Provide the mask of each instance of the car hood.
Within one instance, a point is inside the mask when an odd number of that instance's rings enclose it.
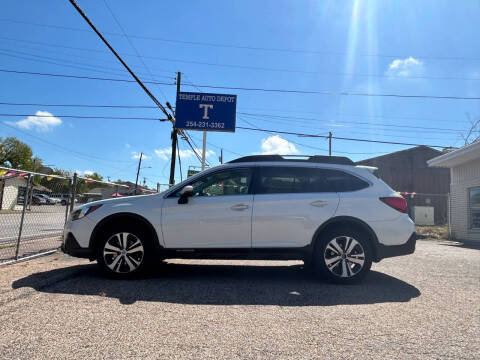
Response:
[[[128,196],[117,198],[106,199],[95,201],[90,202],[77,206],[76,209],[80,208],[84,206],[101,205],[114,206],[127,205],[131,205],[136,204],[143,201],[147,198],[158,196],[162,196],[164,192],[160,193],[142,195]]]

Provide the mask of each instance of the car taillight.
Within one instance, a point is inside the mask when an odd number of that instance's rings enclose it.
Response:
[[[380,200],[386,204],[394,209],[403,213],[407,213],[407,203],[404,197],[381,197]]]

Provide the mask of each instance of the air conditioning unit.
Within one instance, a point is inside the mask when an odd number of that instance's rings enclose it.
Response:
[[[413,218],[416,225],[434,225],[434,207],[430,206],[414,206],[413,209]]]

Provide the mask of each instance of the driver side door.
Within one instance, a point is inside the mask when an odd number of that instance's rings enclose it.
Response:
[[[229,168],[207,174],[190,183],[194,187],[193,196],[189,197],[187,204],[179,204],[180,190],[166,198],[163,204],[162,215],[162,230],[166,248],[251,248],[251,229],[253,198],[251,191],[252,175],[252,168]]]

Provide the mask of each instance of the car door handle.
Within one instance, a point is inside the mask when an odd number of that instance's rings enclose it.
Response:
[[[236,204],[232,206],[231,205],[231,209],[236,211],[240,211],[248,209],[249,206],[245,204],[241,203],[240,204]]]
[[[323,207],[328,205],[328,202],[326,201],[320,200],[316,200],[318,201],[314,201],[309,204],[316,207]]]

